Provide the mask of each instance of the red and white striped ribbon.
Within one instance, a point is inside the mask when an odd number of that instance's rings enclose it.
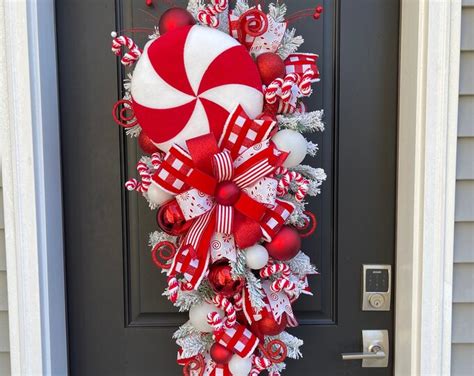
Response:
[[[215,176],[219,182],[228,180],[232,179],[234,171],[233,162],[230,151],[225,150],[225,151],[218,153],[213,156],[213,170]]]
[[[226,10],[228,6],[228,0],[211,0],[211,4],[208,5],[204,8],[198,12],[197,17],[200,22],[208,26],[215,28],[219,27],[219,20],[218,15]]]
[[[112,51],[116,56],[120,56],[122,53],[122,46],[127,47],[129,51],[124,54],[121,59],[121,63],[126,66],[128,66],[132,64],[139,59],[142,53],[141,49],[137,45],[132,39],[126,36],[116,36],[115,32],[112,33],[113,38],[112,43]]]
[[[233,227],[234,211],[234,206],[222,205],[217,204],[216,207],[216,232],[224,234],[232,234]]]

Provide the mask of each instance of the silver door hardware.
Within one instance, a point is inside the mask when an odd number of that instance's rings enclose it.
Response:
[[[362,330],[363,344],[363,351],[360,353],[342,353],[342,360],[362,360],[362,367],[367,368],[378,367],[382,368],[388,366],[389,354],[388,330]]]
[[[362,311],[390,311],[391,293],[391,265],[363,265],[362,270]]]

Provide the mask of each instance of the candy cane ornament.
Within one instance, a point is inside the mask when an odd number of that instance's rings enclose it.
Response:
[[[168,287],[169,299],[172,303],[176,303],[178,295],[179,287],[179,282],[178,282],[176,277],[170,276],[168,279]]]
[[[272,364],[272,362],[268,359],[264,357],[259,356],[255,356],[252,361],[253,367],[250,373],[250,376],[254,376],[258,375],[263,371],[269,368]]]
[[[197,17],[201,23],[211,27],[216,28],[219,26],[219,22],[218,15],[226,10],[228,6],[228,0],[212,0],[210,4],[198,12]]]
[[[281,98],[284,102],[288,102],[291,100],[292,94],[292,89],[295,84],[298,84],[299,80],[299,76],[295,73],[290,73],[285,76],[285,78],[281,88]]]
[[[298,186],[297,191],[295,194],[296,201],[301,202],[305,198],[309,189],[309,180],[303,177],[303,175],[299,173],[294,171],[290,171],[284,167],[280,167],[275,170],[274,176],[281,175],[280,179],[277,186],[277,195],[280,197],[285,195],[289,190],[291,183],[295,182]]]
[[[121,59],[121,63],[126,66],[131,66],[134,62],[138,60],[142,53],[141,49],[138,46],[132,39],[126,36],[117,36],[117,32],[112,32],[111,35],[113,37],[112,44],[112,51],[116,56],[120,56],[122,53],[122,47],[127,47],[129,51],[124,54]]]
[[[236,323],[237,319],[236,315],[236,311],[232,303],[226,298],[220,295],[216,295],[212,300],[212,303],[225,312],[226,316],[226,321],[222,320],[226,328],[232,328]],[[208,323],[213,326],[209,320],[215,321],[218,326],[219,324],[214,316],[211,318],[209,313],[208,317]]]
[[[302,96],[307,96],[311,95],[312,91],[312,86],[311,88],[312,81],[315,75],[314,71],[310,69],[307,69],[303,74],[298,84],[298,87],[300,92]]]
[[[142,193],[147,192],[152,180],[151,174],[149,169],[146,163],[141,160],[137,165],[137,170],[141,178],[141,182],[135,179],[128,180],[125,184],[126,189],[130,191],[135,190]]]

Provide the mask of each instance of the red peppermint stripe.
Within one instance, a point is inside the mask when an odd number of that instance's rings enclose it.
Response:
[[[224,234],[232,234],[233,230],[234,207],[225,205],[216,205],[216,232]]]
[[[196,289],[199,285],[204,277],[208,269],[209,259],[208,255],[204,257],[194,258],[191,253],[190,249],[182,249],[177,252],[174,260],[169,272],[171,277],[177,274],[182,274],[187,281],[188,289]]]
[[[183,241],[183,247],[191,247],[191,252],[195,252],[198,248],[204,231],[207,227],[210,227],[210,223],[214,212],[214,208],[211,208],[210,210],[196,219],[196,220],[190,228],[185,237]]]
[[[224,151],[214,155],[213,158],[213,166],[214,174],[219,182],[229,180],[233,177],[233,161],[231,155],[229,151]]]

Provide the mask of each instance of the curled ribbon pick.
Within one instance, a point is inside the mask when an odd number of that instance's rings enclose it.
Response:
[[[259,343],[259,349],[264,356],[273,363],[280,363],[284,361],[287,356],[287,346],[281,340],[277,339],[271,339],[265,346]]]

